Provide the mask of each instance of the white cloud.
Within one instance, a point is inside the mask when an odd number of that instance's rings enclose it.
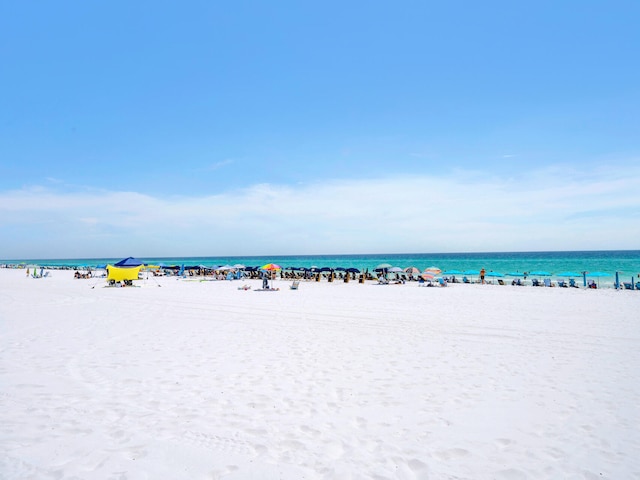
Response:
[[[355,253],[611,249],[636,249],[640,226],[637,220],[640,204],[640,169],[617,170],[613,167],[580,171],[557,167],[532,171],[518,177],[489,177],[476,172],[460,172],[447,176],[409,176],[356,180],[338,180],[323,183],[288,186],[261,184],[221,195],[202,196],[158,197],[138,193],[96,190],[66,193],[40,187],[0,193],[1,250],[6,258],[125,256],[131,254],[143,256]]]

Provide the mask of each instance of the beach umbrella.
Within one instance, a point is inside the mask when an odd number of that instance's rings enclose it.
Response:
[[[434,266],[432,266],[425,269],[425,272],[430,272],[437,276],[439,274],[443,271],[439,268]]]
[[[566,277],[570,278],[579,277],[580,275],[579,273],[573,272],[560,272],[562,273],[558,273],[554,276],[561,277]]]
[[[587,272],[587,276],[590,277],[606,277],[611,276],[609,273],[603,272]]]
[[[234,263],[233,268],[240,269],[244,269],[245,267],[246,266],[241,264],[237,263],[239,264],[235,264]]]
[[[283,268],[277,264],[269,263],[259,268],[262,270],[273,271],[280,270]]]
[[[470,275],[472,276],[479,275],[480,272],[477,270],[467,270],[461,273],[464,275]]]
[[[447,270],[443,272],[442,271],[442,275],[461,275],[462,273],[461,271],[457,270]]]
[[[420,275],[422,279],[430,281],[434,280],[435,276],[435,274],[434,273],[425,271]]]
[[[387,263],[381,263],[383,264],[379,264],[374,270],[374,272],[382,273],[383,277],[386,278],[387,269],[391,268],[392,266],[391,264]]]
[[[504,277],[504,274],[497,272],[491,272],[493,271],[486,273],[485,276],[490,277],[499,278]]]
[[[404,271],[409,277],[410,278],[415,278],[421,274],[420,270],[416,267],[412,266],[404,269]]]
[[[506,276],[517,277],[523,277],[524,275],[524,273],[516,272],[509,272],[511,273],[507,273]]]
[[[388,272],[392,273],[396,273],[403,272],[403,270],[399,267],[392,267],[388,269]]]
[[[382,273],[385,278],[387,273],[390,268],[393,268],[393,266],[387,263],[385,263],[378,265],[374,270],[374,272]]]
[[[550,272],[544,271],[533,271],[528,273],[531,276],[549,276],[551,275]]]
[[[346,269],[346,272],[351,273],[360,273],[360,270],[356,268],[352,267],[350,267]]]
[[[276,264],[270,263],[259,268],[262,270],[268,271],[270,272],[274,272],[282,269],[282,267]],[[273,287],[273,277],[272,279],[272,289]]]
[[[599,286],[599,281],[600,277],[607,277],[612,276],[608,273],[604,272],[587,272],[587,277],[596,277],[598,288]]]

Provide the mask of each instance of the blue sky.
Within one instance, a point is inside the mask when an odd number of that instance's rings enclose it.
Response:
[[[0,2],[0,258],[63,258],[109,256],[238,255],[596,249],[636,249],[640,235],[640,30],[640,3],[636,1],[343,2]]]

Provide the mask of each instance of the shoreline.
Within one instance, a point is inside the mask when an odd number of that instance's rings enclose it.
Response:
[[[616,277],[602,272],[595,273],[583,272],[575,275],[557,274],[550,272],[536,272],[513,275],[488,271],[484,284],[490,285],[511,286],[531,286],[598,289],[599,288],[616,288]],[[233,271],[233,280],[246,280],[260,278],[259,267],[220,269],[216,267],[194,266],[182,267],[183,273],[178,273],[179,265],[160,267],[155,264],[141,270],[141,279],[152,275],[156,278],[167,276],[175,278],[183,277],[205,281],[216,280],[227,280],[228,271]],[[278,270],[273,278],[288,281],[299,280],[313,282],[345,283],[344,278],[349,275],[351,282],[362,283],[361,277],[365,277],[366,283],[375,283],[380,274],[375,272],[366,272],[348,273],[341,269],[319,269],[312,271],[302,268],[292,269],[286,267]],[[54,271],[73,271],[83,279],[107,277],[105,267],[59,265],[51,266],[32,264],[18,264],[12,265],[0,264],[0,269],[13,270],[25,270],[28,277],[31,272],[38,272],[37,277],[48,276]],[[442,277],[449,285],[458,283],[467,285],[481,283],[478,271],[466,272],[457,271],[452,273],[444,271],[435,276],[436,283]],[[623,274],[618,276],[619,290],[640,290],[640,275],[627,275]],[[405,272],[385,274],[390,283],[417,283],[420,279],[420,273],[412,274]]]

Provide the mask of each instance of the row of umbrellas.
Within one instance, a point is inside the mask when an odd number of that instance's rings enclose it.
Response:
[[[416,267],[408,267],[404,269],[387,264],[380,264],[373,270],[382,273],[402,273],[430,278],[434,278],[438,275],[466,275],[475,276],[481,273],[477,270],[468,270],[464,271],[454,270],[449,270],[443,271],[439,268],[434,266],[426,268],[423,272]],[[498,278],[506,276],[514,277],[537,276],[548,276],[567,277],[571,278],[581,276],[585,274],[592,277],[606,277],[611,275],[605,272],[585,272],[581,273],[571,272],[562,272],[555,274],[545,271],[517,272],[510,272],[505,274],[491,271],[484,274],[485,276]],[[328,267],[286,267],[285,270],[292,270],[318,272],[343,271],[351,273],[360,273],[360,269],[338,267],[334,268]],[[237,268],[241,268],[258,270],[275,271],[284,269],[279,265],[271,263],[260,267],[245,267],[241,265],[227,266],[217,268],[217,270],[221,270]]]
[[[567,271],[553,274],[547,271],[515,272],[510,272],[505,274],[497,272],[489,271],[484,274],[488,277],[502,277],[507,276],[514,277],[537,276],[575,277],[579,277],[585,275],[593,277],[606,277],[611,275],[605,272],[585,272],[579,273]],[[428,273],[446,275],[463,275],[476,276],[482,273],[478,270],[468,270],[464,271],[456,270],[450,270],[442,271],[437,267],[428,267],[422,273]],[[385,271],[391,273],[397,273],[402,272],[414,275],[422,272],[415,267],[410,267],[403,269],[397,267],[393,267],[389,264],[381,264],[374,270],[379,271]]]
[[[443,271],[439,268],[434,266],[429,267],[422,271],[415,267],[400,268],[387,263],[377,265],[374,271],[382,274],[393,273],[399,274],[402,273],[414,276],[420,276],[426,279],[432,279],[439,275],[461,275],[476,276],[481,273],[477,270],[468,270],[464,271],[454,270],[449,270]],[[612,276],[608,273],[604,272],[584,272],[580,273],[567,271],[554,274],[547,271],[515,272],[511,272],[504,274],[497,272],[490,271],[485,273],[485,277],[491,277],[498,278],[506,276],[514,277],[539,276],[552,276],[573,278],[583,276],[596,277],[598,278]],[[212,267],[198,266],[198,268],[205,268],[220,271],[242,270],[253,271],[261,270],[270,271],[284,270],[279,264],[269,263],[260,267],[250,267],[240,264]],[[325,272],[342,271],[349,273],[360,273],[360,270],[356,268],[330,267],[319,267],[313,266],[309,268],[305,267],[286,267],[285,270],[296,271],[305,271],[315,273]],[[129,257],[114,264],[117,266],[135,266],[144,265],[141,261],[132,257]],[[167,268],[163,265],[159,265],[160,268]]]

